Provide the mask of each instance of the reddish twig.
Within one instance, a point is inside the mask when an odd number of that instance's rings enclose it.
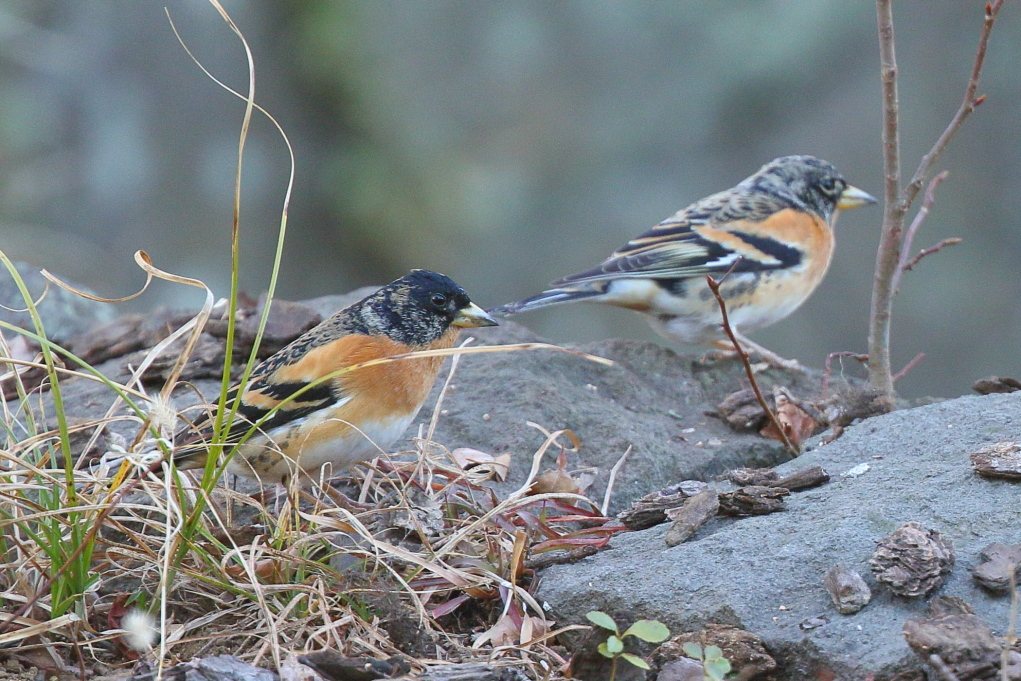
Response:
[[[905,375],[925,357],[925,353],[918,353],[903,369],[891,378],[895,382],[901,379]]]
[[[885,203],[882,234],[878,251],[870,316],[869,345],[869,373],[872,384],[891,404],[894,396],[889,347],[892,305],[902,261],[905,214],[917,195],[930,171],[965,120],[985,98],[976,94],[991,32],[998,14],[1004,3],[998,0],[986,4],[984,20],[971,73],[962,102],[951,121],[930,150],[922,159],[909,182],[902,191],[899,142],[899,112],[892,0],[877,0],[877,17],[879,36],[883,101],[883,148],[885,184]]]
[[[924,257],[938,252],[942,250],[943,248],[961,243],[963,239],[956,237],[950,237],[942,240],[933,246],[922,250],[913,258],[904,265],[902,271],[911,271]]]
[[[825,399],[828,395],[829,383],[831,376],[831,364],[833,359],[837,357],[849,357],[864,363],[868,363],[868,355],[855,353],[848,351],[836,351],[828,354],[824,362],[824,372],[822,382],[822,398]]]
[[[800,455],[800,450],[791,442],[776,415],[770,408],[762,394],[754,375],[748,355],[741,345],[729,323],[729,319],[724,298],[720,293],[719,284],[711,275],[706,275],[707,284],[716,299],[721,312],[723,329],[733,345],[744,367],[754,393],[759,404],[779,434],[785,447],[796,456]]]
[[[928,215],[934,202],[936,189],[949,175],[949,171],[945,170],[934,177],[929,183],[924,194],[922,203],[917,214],[911,223],[904,237],[901,260],[899,269],[903,269],[903,265],[907,257],[906,253],[912,249],[913,241],[921,225]]]

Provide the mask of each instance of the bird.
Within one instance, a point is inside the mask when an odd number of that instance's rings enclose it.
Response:
[[[491,314],[505,316],[566,303],[589,301],[642,312],[659,334],[685,345],[707,344],[734,351],[722,327],[722,313],[705,277],[710,275],[719,281],[732,329],[744,350],[758,353],[766,362],[797,369],[797,362],[787,360],[747,339],[743,334],[772,324],[794,312],[820,284],[831,262],[834,248],[833,227],[840,211],[877,202],[873,196],[847,183],[832,163],[807,155],[792,155],[774,159],[734,187],[698,200],[629,242],[596,267],[558,279],[539,294],[489,310]]]
[[[472,301],[462,287],[441,273],[418,269],[334,314],[255,367],[246,382],[231,387],[225,405],[229,410],[241,394],[233,421],[226,432],[224,452],[234,451],[225,470],[260,482],[286,483],[295,473],[312,480],[328,464],[335,473],[372,458],[396,441],[416,417],[437,376],[444,357],[409,358],[360,367],[354,365],[417,351],[451,348],[462,328],[497,326],[498,322]],[[215,411],[210,411],[175,434],[172,458],[179,471],[205,467],[216,420]]]

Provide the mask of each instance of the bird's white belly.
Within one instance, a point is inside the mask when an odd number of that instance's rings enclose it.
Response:
[[[343,436],[327,439],[317,436],[316,429],[328,425],[329,419],[314,414],[307,417],[299,424],[290,424],[270,432],[270,438],[277,442],[287,439],[286,449],[295,459],[283,455],[279,448],[262,437],[245,444],[228,465],[227,470],[236,474],[269,482],[279,482],[301,470],[318,479],[322,467],[329,466],[324,473],[328,477],[385,452],[405,431],[417,415],[417,411],[403,416],[360,423],[360,430],[349,430]]]

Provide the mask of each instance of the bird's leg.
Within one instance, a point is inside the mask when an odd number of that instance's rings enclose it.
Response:
[[[806,369],[795,360],[784,358],[745,337],[734,329],[734,335],[746,353],[759,355],[761,359],[771,365],[785,369],[805,373]],[[723,353],[716,355],[716,359],[737,357],[737,352],[732,343],[728,341],[716,341],[711,344]]]

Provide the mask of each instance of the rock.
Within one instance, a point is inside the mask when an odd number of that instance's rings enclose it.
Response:
[[[988,624],[974,614],[974,610],[961,598],[950,596],[936,596],[924,616],[911,618],[904,623],[903,632],[906,642],[922,661],[938,668],[944,666],[960,681],[971,681],[977,679],[999,679],[1000,675],[1002,643],[993,634]],[[1021,680],[1021,655],[1012,650],[1008,655],[1008,680]]]
[[[952,544],[937,531],[927,529],[919,523],[911,521],[905,524],[881,541],[869,562],[877,580],[887,585],[893,593],[905,597],[918,597],[927,595],[941,586],[946,575],[950,573],[955,561],[955,555]]]
[[[743,517],[755,515],[763,515],[778,512],[784,509],[783,497],[791,495],[789,490],[781,488],[750,485],[719,495],[719,512],[724,515]]]
[[[667,546],[675,546],[689,539],[703,524],[716,515],[720,505],[717,491],[710,489],[706,489],[687,499],[681,507],[672,510],[667,513],[668,517],[672,520],[672,524],[666,534],[665,539]]]
[[[611,368],[571,355],[546,349],[464,356],[445,397],[435,439],[449,448],[472,447],[495,454],[512,451],[515,461],[504,489],[513,489],[523,483],[534,453],[543,442],[543,434],[526,424],[533,421],[549,430],[571,429],[582,442],[578,454],[571,454],[570,467],[595,466],[601,473],[587,493],[593,499],[603,498],[610,469],[630,446],[633,452],[617,476],[609,511],[616,513],[638,498],[684,479],[707,479],[739,466],[768,467],[792,458],[778,442],[747,433],[736,433],[718,419],[705,415],[746,379],[739,360],[724,360],[704,364],[659,345],[645,342],[612,340],[570,347],[615,361]],[[501,320],[501,327],[471,330],[479,345],[542,341],[533,332],[511,320]],[[765,392],[780,382],[802,395],[819,392],[820,377],[770,368],[757,375]],[[428,423],[442,379],[418,417],[418,424]],[[410,435],[419,427],[413,424],[403,445],[410,450]]]
[[[113,319],[116,313],[114,305],[89,300],[68,291],[47,281],[36,267],[19,261],[15,266],[33,299],[37,302],[48,287],[45,297],[36,306],[48,338],[61,346],[76,334],[85,332]],[[11,275],[6,268],[0,266],[0,320],[25,329],[35,330],[29,313],[24,311],[26,304]],[[10,338],[11,332],[3,331]]]
[[[853,617],[832,617],[822,625],[803,630],[799,624],[813,618],[822,619],[834,607],[822,583],[824,574],[838,562],[862,574],[875,591],[867,561],[879,540],[910,519],[938,529],[961,555],[974,555],[991,542],[1016,544],[1021,512],[1015,485],[989,483],[973,474],[967,454],[990,442],[1021,439],[1021,393],[962,398],[883,415],[848,427],[840,439],[806,452],[796,461],[778,466],[781,476],[815,465],[834,473],[830,484],[789,496],[784,513],[733,520],[719,516],[691,540],[672,548],[664,547],[665,526],[620,534],[601,552],[572,565],[544,569],[536,597],[549,605],[558,625],[582,623],[588,610],[625,611],[666,624],[673,632],[699,630],[708,622],[734,625],[760,636],[779,666],[772,676],[787,681],[816,681],[820,679],[894,679],[922,679],[922,666],[901,635],[904,621],[924,611],[924,601],[891,597],[885,590]],[[1009,623],[1009,599],[987,597],[964,569],[948,574],[941,591],[970,601],[979,617],[1003,632]],[[867,461],[869,469],[856,477],[841,475]]]
[[[827,572],[824,582],[826,589],[838,611],[842,614],[855,614],[870,602],[872,596],[871,591],[859,573],[838,564]]]
[[[984,477],[994,479],[1021,480],[1021,444],[1013,441],[1004,441],[985,446],[971,454],[971,459],[975,472]]]
[[[973,578],[975,582],[992,593],[1001,594],[1006,594],[1010,593],[1011,575],[1013,575],[1015,585],[1021,583],[1021,545],[1008,546],[998,543],[994,543],[983,548],[979,554],[979,558],[982,562],[971,569]]]

